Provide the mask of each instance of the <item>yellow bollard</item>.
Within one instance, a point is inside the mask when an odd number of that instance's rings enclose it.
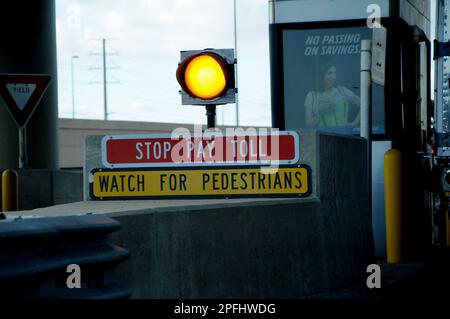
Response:
[[[446,228],[447,246],[450,247],[450,222],[449,213],[450,212],[446,211]]]
[[[14,211],[18,211],[18,176],[17,172],[13,170],[8,169],[3,172],[2,177],[2,212]]]
[[[386,234],[387,262],[390,263],[397,263],[402,262],[402,239],[403,235],[402,220],[402,180],[401,152],[395,149],[391,149],[385,153],[384,158],[385,195]]]

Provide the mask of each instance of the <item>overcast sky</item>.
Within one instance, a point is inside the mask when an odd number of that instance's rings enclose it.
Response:
[[[211,48],[234,48],[233,13],[233,0],[95,0],[56,0],[59,92],[59,116],[66,118],[72,118],[71,58],[74,54],[80,57],[74,60],[75,118],[103,119],[103,85],[94,83],[102,81],[102,64],[101,55],[90,55],[101,52],[101,38],[111,38],[107,43],[107,52],[114,54],[107,57],[108,66],[116,68],[108,71],[108,80],[121,82],[108,85],[109,115],[110,120],[124,120],[183,123],[207,123],[203,106],[182,106],[178,92],[179,88],[175,76],[180,50]],[[270,126],[269,44],[268,39],[268,5],[266,0],[239,0],[237,7],[240,110],[240,124]],[[233,125],[235,121],[235,108],[233,104],[218,108],[218,122]]]

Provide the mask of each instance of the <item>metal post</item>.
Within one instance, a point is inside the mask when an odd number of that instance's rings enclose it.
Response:
[[[26,133],[26,129],[24,126],[23,128],[19,128],[19,168],[24,169],[22,168],[27,168],[27,152]]]
[[[438,57],[435,61],[435,111],[434,118],[436,123],[435,128],[436,133],[447,133],[448,129],[445,128],[444,124],[444,120],[446,117],[444,114],[444,89],[446,85],[446,78],[444,81],[444,57]],[[445,42],[446,20],[447,15],[445,13],[445,2],[441,0],[437,0],[436,3],[436,40],[440,42]],[[437,155],[448,156],[448,151],[441,147],[438,147],[437,151]],[[436,55],[436,52],[433,53]]]
[[[103,76],[104,96],[104,120],[106,121],[108,120],[107,95],[107,79],[106,60],[106,39],[102,39],[103,47]]]
[[[370,130],[371,122],[371,40],[361,40],[361,90],[360,94],[361,98],[360,109],[361,114],[360,121],[360,136],[366,138],[369,142],[371,138],[371,128]]]
[[[72,119],[76,118],[75,117],[75,102],[74,85],[74,59],[76,59],[79,57],[77,56],[76,55],[71,57],[71,72],[72,90]]]
[[[235,57],[237,60],[237,15],[236,0],[234,0],[234,35]],[[239,126],[239,97],[237,92],[235,96],[236,114],[236,126]],[[237,89],[238,87],[238,68],[236,63],[235,65],[235,82]]]
[[[367,180],[369,211],[372,212],[372,94],[371,71],[371,54],[372,40],[361,40],[361,72],[360,79],[361,83],[360,94],[360,136],[365,138],[367,141],[367,150],[366,154],[367,162]]]
[[[207,124],[207,128],[209,129],[211,128],[215,128],[216,124],[216,105],[208,105],[206,106]]]

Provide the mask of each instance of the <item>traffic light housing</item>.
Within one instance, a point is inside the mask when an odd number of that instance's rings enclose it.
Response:
[[[180,92],[182,99],[182,105],[219,105],[235,103],[235,95],[237,90],[235,86],[235,66],[236,62],[233,49],[207,49],[203,50],[181,51],[181,61],[178,66],[176,73],[177,79],[182,89]]]

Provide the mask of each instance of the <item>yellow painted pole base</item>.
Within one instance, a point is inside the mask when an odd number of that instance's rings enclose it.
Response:
[[[447,225],[446,230],[447,246],[450,247],[450,221],[448,211],[445,213],[447,214],[446,221],[446,227]]]
[[[386,228],[387,262],[390,263],[397,263],[402,262],[403,258],[402,245],[403,230],[402,223],[402,171],[401,162],[402,158],[400,150],[392,149],[385,153],[384,160],[385,192],[385,200]]]
[[[13,170],[7,169],[2,174],[2,212],[17,211],[18,209],[18,176],[17,172]]]

